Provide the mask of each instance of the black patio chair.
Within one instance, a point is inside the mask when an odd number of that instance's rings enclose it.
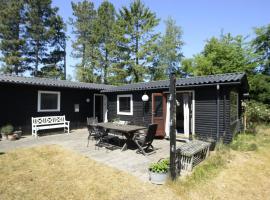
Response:
[[[156,151],[152,144],[153,141],[155,137],[157,129],[158,124],[149,124],[148,127],[147,131],[145,135],[139,134],[141,133],[135,134],[134,141],[138,147],[137,153],[141,153],[146,156],[147,155],[149,155],[155,153]],[[151,147],[151,151],[149,152],[148,152],[150,149]]]
[[[98,131],[96,129],[96,125],[94,125],[98,123],[98,122],[97,118],[91,117],[89,118],[88,116],[87,121],[87,126],[89,134],[88,136],[88,140],[87,147],[89,146],[89,141],[92,137],[92,141],[94,139],[98,139],[96,138],[100,135],[97,134]]]

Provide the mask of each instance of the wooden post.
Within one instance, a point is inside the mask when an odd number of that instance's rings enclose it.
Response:
[[[173,73],[171,73],[170,80],[170,86],[169,90],[170,94],[169,98],[170,104],[170,171],[171,179],[174,180],[176,179],[176,106],[175,108],[176,100],[176,90],[175,85],[176,81],[175,74]]]

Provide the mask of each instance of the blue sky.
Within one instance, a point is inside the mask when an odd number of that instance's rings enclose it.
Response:
[[[270,4],[270,0],[188,0],[143,0],[146,6],[156,13],[157,17],[160,18],[160,25],[155,29],[159,32],[163,33],[165,28],[164,21],[169,16],[176,20],[177,24],[183,28],[183,39],[185,43],[183,50],[184,57],[190,57],[202,51],[205,44],[206,40],[213,36],[219,36],[222,29],[224,33],[230,32],[234,35],[241,34],[241,35],[253,37],[253,28],[265,25],[270,23],[270,17],[269,12]],[[67,21],[69,17],[72,17],[71,0],[53,0],[53,5],[59,7],[59,14]],[[70,55],[72,51],[71,44],[71,40],[74,38],[71,33],[71,27],[68,26],[67,34],[71,38],[68,42],[67,47],[67,73],[74,77],[74,70],[73,66],[78,62]],[[110,0],[114,5],[117,11],[123,6],[127,6],[133,1],[129,0]],[[103,0],[94,0],[95,7],[97,8]]]

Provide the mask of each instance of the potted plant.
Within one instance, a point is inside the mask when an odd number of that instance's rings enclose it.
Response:
[[[6,137],[4,138],[8,139],[12,139],[10,140],[14,139],[13,137],[13,133],[14,127],[10,124],[6,124],[8,125],[4,125],[1,129],[2,138]]]
[[[159,184],[164,184],[168,176],[169,166],[169,160],[167,159],[161,159],[156,163],[152,163],[149,168],[149,180],[152,182],[150,183]]]

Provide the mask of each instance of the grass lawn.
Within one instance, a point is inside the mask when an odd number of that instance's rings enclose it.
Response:
[[[169,191],[167,187],[160,187],[141,182],[140,180],[128,174],[106,166],[56,145],[50,145],[41,147],[15,150],[15,151],[0,155],[0,199],[7,200],[25,199],[29,200],[33,199],[37,200],[48,199],[66,199],[91,200],[96,199],[100,200],[111,199],[123,200],[140,199],[175,199],[173,193]]]
[[[207,200],[211,199],[250,200],[259,199],[257,200],[270,199],[270,128],[266,126],[260,126],[257,130],[257,134],[242,134],[238,136],[230,146],[222,146],[219,151],[213,153],[207,160],[197,167],[195,169],[192,175],[183,180],[180,180],[174,183],[169,183],[168,185],[182,199]]]
[[[138,200],[149,199],[192,199],[196,200],[221,199],[241,199],[269,199],[270,195],[270,127],[260,127],[256,134],[245,134],[238,136],[230,146],[221,146],[218,151],[212,153],[210,157],[193,171],[192,175],[173,183],[169,182],[163,186],[156,186],[142,182],[137,178],[125,173],[101,164],[90,159],[58,146],[54,145],[25,149],[20,149],[8,153],[0,154],[0,199],[10,200],[25,199],[81,199],[96,199],[103,200],[107,199],[128,200],[134,199]]]

